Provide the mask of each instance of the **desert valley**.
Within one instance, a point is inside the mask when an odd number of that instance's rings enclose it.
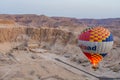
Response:
[[[13,15],[1,14],[0,17],[0,80],[120,80],[120,18],[98,19],[80,19],[64,17],[50,17],[43,15],[26,14],[24,15]],[[108,29],[110,30],[113,35],[114,39],[114,44],[112,49],[99,65],[99,69],[95,71],[91,68],[91,64],[82,52],[80,48],[78,46],[78,36],[82,30],[86,28],[93,26],[103,26]]]

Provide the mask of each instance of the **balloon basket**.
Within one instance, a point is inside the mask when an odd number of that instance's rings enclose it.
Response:
[[[96,70],[100,68],[97,66],[92,66],[92,70],[93,68],[95,72]]]

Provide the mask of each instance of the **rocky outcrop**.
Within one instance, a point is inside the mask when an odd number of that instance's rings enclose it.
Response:
[[[39,43],[40,47],[43,48],[53,51],[57,50],[60,53],[69,52],[71,53],[75,51],[73,50],[67,50],[71,48],[71,49],[76,48],[78,47],[76,46],[77,44],[77,34],[75,34],[72,32],[59,29],[55,28],[41,28],[29,27],[25,27],[18,25],[19,26],[15,25],[18,27],[10,27],[10,24],[9,27],[5,27],[7,26],[6,24],[4,27],[0,28],[0,40],[1,44],[3,42],[22,42],[31,43],[29,42],[33,43],[35,42]],[[76,49],[76,53],[77,51],[77,49]]]

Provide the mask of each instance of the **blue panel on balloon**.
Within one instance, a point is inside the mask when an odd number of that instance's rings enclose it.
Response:
[[[101,42],[106,42],[113,41],[113,35],[111,33],[110,36]]]
[[[106,53],[100,54],[102,57],[104,57],[108,54]]]

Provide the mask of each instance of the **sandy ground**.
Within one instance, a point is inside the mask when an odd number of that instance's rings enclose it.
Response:
[[[73,72],[77,74],[82,74],[87,76],[85,77],[89,77],[87,78],[91,80],[95,79],[96,80],[96,78],[101,79],[99,80],[104,80],[104,78],[113,79],[117,79],[118,78],[120,80],[120,73],[118,72],[114,72],[108,68],[104,68],[103,65],[99,65],[99,69],[97,70],[93,70],[91,67],[90,63],[77,64],[73,62],[72,62],[67,58],[66,58],[63,56],[58,55],[50,53],[48,53],[45,51],[47,53],[41,54],[36,54],[44,58],[45,59],[50,60],[55,62],[61,66],[68,69]],[[44,50],[41,49],[33,49],[34,51],[39,52],[40,50],[40,52]],[[57,62],[56,60],[57,58]],[[86,66],[83,66],[84,65]]]
[[[55,62],[48,59],[48,60],[44,58],[37,54],[44,54],[44,50],[43,52],[41,51],[40,53],[36,53],[27,51],[19,50],[13,50],[12,53],[7,53],[5,54],[1,53],[0,56],[0,80],[87,80],[87,76],[86,78],[85,75],[81,74],[77,74],[55,63]],[[10,49],[8,48],[6,47],[6,49]],[[3,48],[4,47],[0,48],[3,49]]]
[[[72,62],[67,58],[66,58],[62,55],[57,55],[53,53],[50,52],[50,51],[38,48],[26,50],[22,50],[12,49],[14,47],[20,44],[21,43],[2,43],[4,44],[0,44],[0,80],[120,80],[119,76],[120,74],[120,73],[117,73],[113,72],[107,68],[100,68],[99,70],[95,71],[92,69],[91,68],[90,64],[88,63],[86,64],[85,62],[85,65],[89,65],[87,67],[83,66],[83,64],[77,64],[73,62]]]

